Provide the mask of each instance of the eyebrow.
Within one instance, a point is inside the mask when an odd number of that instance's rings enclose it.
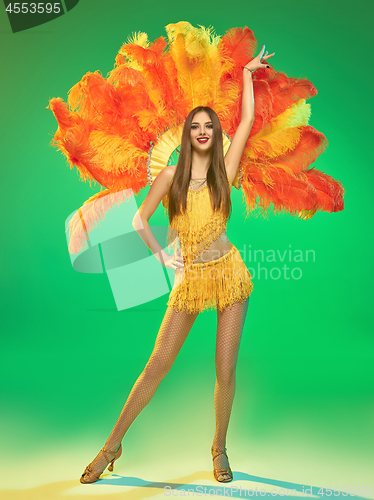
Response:
[[[197,122],[193,122],[190,124],[198,124],[198,125],[201,123]],[[211,121],[207,121],[209,122],[205,122],[205,124],[208,124],[213,122]]]

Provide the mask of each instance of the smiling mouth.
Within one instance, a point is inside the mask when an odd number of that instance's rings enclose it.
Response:
[[[197,140],[198,142],[204,144],[202,143],[206,143],[209,139],[208,137],[204,137],[202,138],[198,138]]]

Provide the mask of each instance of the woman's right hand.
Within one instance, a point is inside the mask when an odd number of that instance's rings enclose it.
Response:
[[[163,262],[164,267],[165,267],[177,270],[179,269],[183,269],[184,267],[183,256],[182,258],[181,250],[178,248],[176,252],[174,254],[170,255],[165,252],[163,254]]]

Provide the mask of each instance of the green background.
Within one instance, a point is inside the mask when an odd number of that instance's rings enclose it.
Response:
[[[325,134],[330,145],[313,165],[342,182],[346,190],[344,212],[331,214],[319,212],[309,221],[297,220],[288,215],[245,219],[241,193],[233,189],[233,215],[228,227],[228,238],[240,249],[315,251],[315,260],[296,264],[302,271],[301,279],[255,279],[239,355],[236,392],[227,440],[228,454],[236,478],[245,480],[248,488],[270,484],[344,488],[373,487],[373,382],[372,205],[373,201],[372,110],[372,2],[322,1],[221,1],[197,3],[81,0],[73,10],[51,22],[13,35],[4,11],[0,14],[1,60],[1,175],[2,242],[1,303],[1,391],[0,442],[3,491],[55,483],[67,488],[92,488],[78,483],[81,472],[103,446],[132,387],[148,359],[166,308],[167,295],[129,310],[117,311],[106,274],[80,274],[71,267],[64,231],[65,219],[99,188],[80,181],[77,169],[70,170],[63,155],[49,145],[58,124],[48,107],[49,98],[61,97],[66,101],[68,91],[86,72],[100,70],[104,76],[112,69],[119,48],[133,32],[145,31],[151,40],[165,35],[165,25],[185,20],[194,25],[213,26],[219,36],[232,27],[250,27],[261,45],[276,53],[270,63],[290,76],[309,78],[319,93],[309,101],[313,109],[309,124]],[[124,452],[114,471],[124,479],[118,493],[125,493],[128,477],[158,482],[189,474],[198,485],[212,467],[210,451],[215,428],[213,399],[216,312],[204,312],[198,317],[172,369],[153,398],[127,432],[123,442]],[[161,206],[150,223],[165,224]],[[262,263],[269,270],[283,263]],[[139,499],[151,493],[140,487]],[[218,485],[208,473],[209,484]],[[14,498],[8,491],[3,498]],[[248,269],[254,264],[245,259]]]

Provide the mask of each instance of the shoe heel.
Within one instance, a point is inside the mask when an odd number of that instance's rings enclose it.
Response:
[[[111,473],[114,469],[114,462],[121,456],[122,452],[122,444],[121,444],[119,449],[116,454],[115,458],[112,460],[108,466],[108,469]]]

